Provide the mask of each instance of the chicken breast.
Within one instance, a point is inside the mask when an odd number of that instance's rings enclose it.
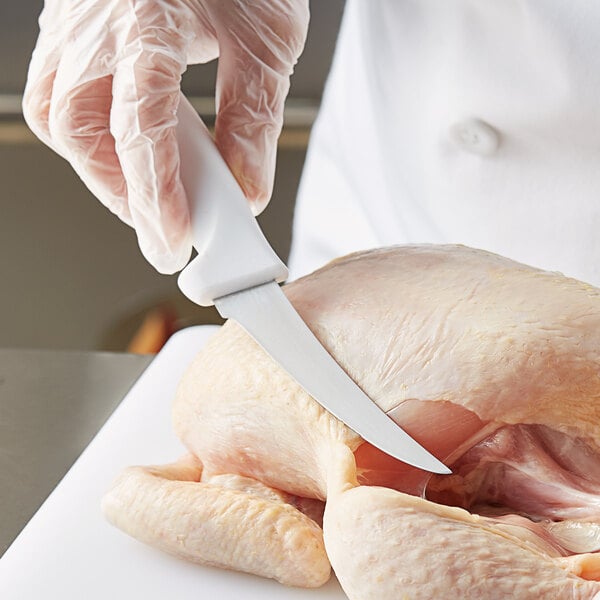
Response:
[[[320,407],[234,322],[227,322],[202,350],[183,378],[174,405],[174,427],[191,454],[174,466],[129,469],[121,475],[102,503],[108,519],[135,537],[190,560],[251,572],[297,586],[319,586],[328,579],[331,564],[347,595],[353,599],[430,598],[449,595],[463,598],[600,599],[600,379],[600,291],[587,284],[529,267],[492,254],[459,246],[403,246],[349,255],[285,287],[286,294],[317,337],[355,381],[393,419],[454,471],[450,476],[430,475],[381,453]]]

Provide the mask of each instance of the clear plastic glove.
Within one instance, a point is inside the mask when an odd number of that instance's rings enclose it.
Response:
[[[25,120],[37,136],[70,162],[89,189],[114,213],[136,230],[141,251],[159,272],[171,273],[183,268],[191,253],[190,220],[187,201],[179,176],[179,159],[175,128],[181,76],[188,64],[207,62],[219,56],[216,95],[216,143],[257,214],[265,207],[271,194],[274,175],[276,144],[282,125],[284,101],[289,88],[289,78],[304,44],[308,23],[308,0],[60,0],[47,0],[40,18],[40,34],[31,60],[23,105]]]

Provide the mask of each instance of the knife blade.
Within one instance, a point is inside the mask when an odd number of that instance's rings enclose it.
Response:
[[[216,299],[215,304],[221,316],[236,320],[250,335],[303,389],[332,414],[370,443],[387,453],[411,465],[437,473],[450,473],[448,469],[406,433],[367,396],[339,365],[321,344],[289,302],[277,283],[270,282]]]
[[[447,474],[451,472],[448,468],[406,433],[367,396],[324,348],[292,306],[277,283],[287,279],[287,269],[267,242],[250,210],[244,195],[193,107],[182,95],[178,111],[177,137],[180,150],[180,175],[191,207],[193,244],[199,254],[179,275],[178,284],[183,293],[194,302],[203,306],[215,305],[222,316],[236,320],[294,380],[321,405],[371,444],[401,461],[434,473]]]

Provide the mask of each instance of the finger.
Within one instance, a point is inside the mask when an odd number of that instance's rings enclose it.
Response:
[[[52,143],[69,162],[91,192],[112,212],[129,225],[133,224],[127,201],[127,190],[120,163],[115,150],[115,143],[110,130],[110,112],[112,101],[112,76],[106,75],[72,87],[70,81],[66,82],[60,77],[62,69],[72,72],[69,60],[64,60],[60,65],[50,110],[49,131]],[[67,90],[61,95],[63,85]]]
[[[161,11],[158,15],[137,14],[139,32],[131,46],[125,49],[115,71],[113,83],[113,104],[111,112],[111,129],[127,186],[129,206],[141,250],[149,262],[161,273],[171,273],[181,269],[189,259],[191,251],[191,231],[188,203],[179,175],[179,152],[175,134],[176,114],[179,99],[181,74],[186,67],[185,50],[186,38],[174,33],[166,40],[161,39],[161,33],[168,26],[159,19],[175,18]],[[146,8],[141,2],[130,10]]]
[[[48,121],[53,85],[56,73],[56,67],[58,63],[56,56],[48,55],[47,59],[49,63],[46,71],[35,78],[29,74],[23,96],[22,108],[25,121],[33,133],[48,146],[52,147],[51,137],[49,131]]]
[[[125,222],[131,225],[132,221],[127,202],[126,186],[110,130],[110,110],[112,102],[112,72],[115,62],[115,39],[119,32],[116,26],[112,30],[113,37],[104,36],[100,24],[111,18],[111,4],[98,6],[94,11],[88,10],[77,13],[74,9],[65,17],[69,30],[86,32],[78,36],[69,36],[69,40],[61,49],[61,54],[53,85],[48,115],[48,131],[52,147],[72,164],[74,169],[91,192],[110,210]]]
[[[285,2],[277,10],[261,13],[253,6],[239,5],[234,17],[221,14],[226,7],[218,3],[214,9],[217,23],[228,23],[216,27],[221,49],[217,78],[217,117],[215,126],[216,143],[257,214],[265,207],[271,195],[274,177],[277,140],[282,128],[284,102],[289,89],[291,73],[304,44],[308,16],[304,2]]]
[[[62,21],[57,13],[57,4],[48,3],[39,17],[40,33],[30,61],[24,93],[22,107],[25,120],[31,131],[46,144],[52,147],[48,126],[48,118],[53,86],[61,52],[62,40],[60,25]]]
[[[191,36],[187,51],[187,60],[188,64],[196,64],[207,63],[219,57],[219,47],[214,28],[204,3],[194,2],[189,5],[190,15],[190,22],[194,23],[194,30]]]

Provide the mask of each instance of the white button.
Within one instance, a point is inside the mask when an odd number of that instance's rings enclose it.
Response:
[[[453,142],[460,148],[471,153],[486,156],[493,154],[499,146],[499,136],[495,129],[483,121],[476,119],[468,119],[451,125],[450,132],[450,136]]]

